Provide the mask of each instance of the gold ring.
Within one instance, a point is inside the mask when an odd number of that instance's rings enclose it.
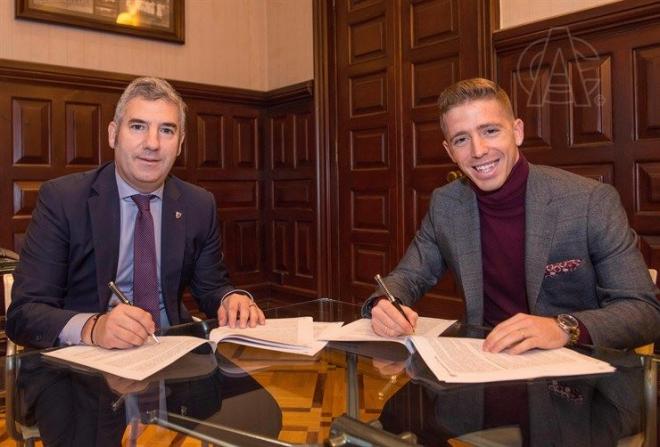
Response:
[[[258,306],[254,303],[252,303],[248,305],[250,306],[248,307],[256,307]]]

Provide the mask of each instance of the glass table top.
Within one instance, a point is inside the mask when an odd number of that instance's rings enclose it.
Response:
[[[79,367],[46,361],[37,350],[6,358],[8,425],[38,429],[40,437],[53,445],[120,445],[155,428],[177,436],[188,436],[216,445],[409,445],[413,441],[421,445],[485,445],[499,438],[506,445],[617,445],[619,438],[654,446],[657,427],[657,359],[611,350],[582,350],[618,367],[612,374],[479,384],[449,384],[438,382],[417,354],[410,354],[403,345],[387,342],[361,343],[331,343],[314,357],[275,352],[221,342],[215,352],[205,344],[145,381],[134,382]],[[360,306],[326,299],[267,309],[267,318],[311,316],[317,321],[351,321],[360,318]],[[164,335],[189,335],[205,337],[218,322],[208,320],[169,328]],[[484,330],[456,323],[446,335],[484,337]]]

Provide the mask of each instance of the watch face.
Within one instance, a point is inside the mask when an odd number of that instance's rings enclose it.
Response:
[[[563,325],[564,325],[568,328],[573,329],[578,327],[579,325],[577,320],[571,315],[565,314],[561,314],[557,316],[558,321]]]

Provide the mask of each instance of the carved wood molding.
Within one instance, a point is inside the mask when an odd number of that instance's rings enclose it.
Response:
[[[267,106],[273,106],[300,100],[310,99],[313,97],[314,87],[314,80],[310,80],[272,90],[265,93],[265,101],[267,102]]]
[[[660,18],[660,3],[656,0],[627,0],[597,7],[503,30],[493,32],[493,44],[496,52],[508,51],[523,47],[537,40],[547,38],[549,29],[564,27],[569,28],[571,35],[576,36],[605,31],[613,32],[619,29],[628,29],[632,26],[641,26],[647,24],[657,23]]]
[[[90,88],[101,91],[120,93],[136,75],[132,75],[28,62],[0,59],[0,80],[68,87],[75,86]],[[179,93],[187,99],[201,99],[222,102],[238,103],[261,106],[265,107],[292,101],[311,98],[313,94],[313,81],[308,81],[266,92],[237,88],[218,86],[174,80],[169,80]]]

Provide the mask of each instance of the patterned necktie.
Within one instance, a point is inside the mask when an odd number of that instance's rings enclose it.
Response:
[[[153,218],[150,209],[150,201],[155,195],[137,195],[130,196],[138,207],[138,214],[136,218],[134,230],[134,245],[133,300],[135,305],[150,313],[157,328],[160,326],[160,311],[157,272],[157,261],[156,256]]]

